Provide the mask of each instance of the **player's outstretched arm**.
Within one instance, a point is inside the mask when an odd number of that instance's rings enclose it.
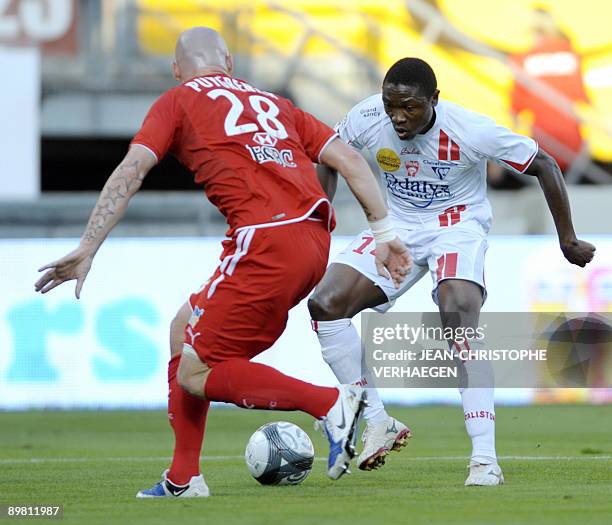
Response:
[[[41,267],[39,271],[47,270],[35,284],[35,290],[42,293],[46,293],[66,281],[76,280],[75,296],[79,298],[84,281],[90,269],[94,256],[109,233],[125,213],[130,199],[138,190],[149,171],[156,164],[156,159],[144,148],[136,145],[131,147],[123,160],[113,172],[107,181],[92,212],[85,231],[77,248],[62,258]]]
[[[595,247],[588,242],[577,239],[572,222],[570,206],[564,179],[561,171],[554,158],[540,148],[537,154],[525,173],[537,177],[546,199],[550,211],[554,220],[559,239],[561,249],[568,262],[583,267],[593,259]]]
[[[401,284],[410,269],[412,263],[410,255],[405,245],[396,235],[393,227],[388,216],[388,210],[377,182],[368,165],[361,155],[352,148],[339,139],[335,139],[327,146],[321,155],[321,162],[344,177],[351,190],[361,205],[365,213],[376,242],[376,264],[378,272],[381,276],[392,279],[396,289]]]

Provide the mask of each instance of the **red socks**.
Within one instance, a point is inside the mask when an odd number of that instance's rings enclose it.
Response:
[[[207,400],[203,400],[188,393],[180,387],[176,379],[180,358],[179,354],[171,358],[168,368],[169,396],[168,405],[168,416],[175,435],[175,446],[173,459],[168,477],[174,484],[181,485],[187,484],[192,477],[200,473],[199,461],[204,434],[206,418],[210,401],[218,401],[231,402],[239,406],[249,408],[284,410],[301,410],[318,419],[326,415],[338,398],[338,390],[334,388],[321,387],[289,377],[268,366],[240,359],[229,360],[216,365],[209,374],[205,388]]]
[[[200,456],[207,414],[210,402],[191,395],[181,388],[176,379],[181,354],[173,355],[168,366],[169,395],[168,402],[168,416],[175,435],[175,446],[172,464],[167,477],[176,485],[183,485],[188,483],[192,477],[200,474]]]
[[[205,387],[206,398],[212,401],[231,402],[241,407],[248,408],[282,410],[286,411],[299,410],[307,413],[318,419],[326,415],[337,399],[339,394],[337,389],[317,386],[285,375],[271,367],[261,364],[242,359],[233,359],[216,364],[208,376]]]

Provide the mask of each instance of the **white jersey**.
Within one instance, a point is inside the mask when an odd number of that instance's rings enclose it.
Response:
[[[475,218],[488,231],[491,221],[491,208],[486,195],[486,164],[487,158],[519,173],[525,171],[537,153],[537,144],[533,139],[517,134],[502,126],[498,126],[492,119],[447,101],[440,100],[435,109],[437,120],[429,131],[410,140],[401,140],[394,130],[390,119],[384,111],[381,93],[359,102],[335,128],[341,138],[359,150],[368,149],[375,160],[381,177],[386,187],[390,216],[397,227],[409,229],[450,226],[461,219]]]

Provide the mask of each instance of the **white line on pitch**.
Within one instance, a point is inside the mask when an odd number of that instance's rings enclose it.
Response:
[[[169,456],[156,456],[154,457],[60,457],[38,458],[0,458],[0,464],[28,464],[51,463],[73,463],[96,462],[146,462],[169,461],[173,458]],[[513,460],[536,461],[549,461],[562,460],[566,461],[589,460],[612,460],[612,455],[586,455],[582,456],[499,456],[498,459],[502,461]],[[436,461],[465,460],[470,459],[466,456],[415,456],[408,459],[412,461]],[[245,458],[241,455],[228,455],[224,456],[205,456],[201,457],[201,461],[219,461],[240,460]],[[327,461],[327,457],[315,457],[315,461]]]

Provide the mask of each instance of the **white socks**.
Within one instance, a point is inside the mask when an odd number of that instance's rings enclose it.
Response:
[[[330,367],[341,384],[358,384],[366,388],[373,384],[369,373],[362,373],[362,346],[360,336],[349,318],[330,321],[313,321],[313,327],[317,334],[320,343],[323,358]],[[378,423],[386,421],[389,417],[379,396],[376,388],[368,388],[368,405],[364,411],[364,417],[368,423]]]
[[[493,374],[491,363],[483,361],[466,361],[465,368],[468,385],[480,385],[481,387],[460,388],[464,414],[466,430],[472,441],[472,461],[485,464],[497,463],[495,444],[495,420]],[[360,337],[350,318],[330,321],[313,321],[313,326],[318,336],[323,358],[330,367],[341,384],[358,384],[365,387],[373,384],[368,371],[362,372],[362,346]],[[368,388],[368,406],[364,411],[364,417],[368,423],[378,423],[386,421],[388,417],[376,388]],[[472,341],[472,348],[479,345]]]
[[[472,461],[485,464],[497,463],[495,444],[495,424],[494,391],[493,385],[494,379],[492,364],[487,361],[466,361],[464,370],[467,375],[467,388],[460,388],[464,413],[466,430],[472,441]],[[480,348],[482,344],[474,340],[471,344],[472,349]]]

